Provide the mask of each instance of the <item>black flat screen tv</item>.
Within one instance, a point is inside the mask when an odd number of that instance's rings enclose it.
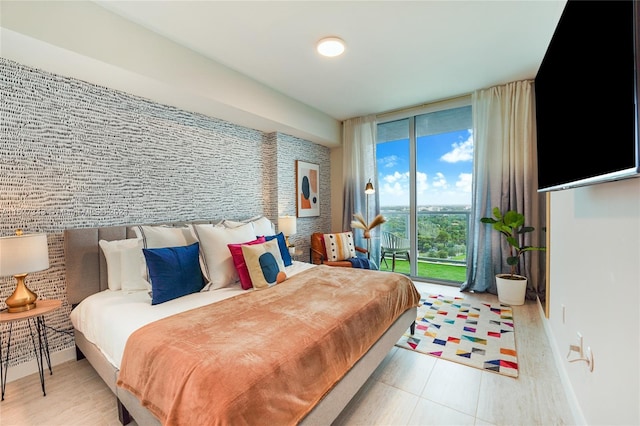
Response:
[[[638,73],[640,58],[640,12],[635,0],[601,1],[568,0],[535,79],[536,122],[538,161],[538,192],[545,192],[640,176],[640,140],[638,132],[639,114],[638,104],[640,83]]]

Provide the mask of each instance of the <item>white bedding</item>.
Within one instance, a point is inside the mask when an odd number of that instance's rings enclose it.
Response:
[[[74,328],[83,333],[86,339],[97,346],[102,352],[108,361],[119,369],[127,339],[137,329],[156,320],[184,311],[220,301],[225,299],[251,290],[244,290],[240,287],[241,283],[237,282],[231,286],[209,291],[203,291],[178,298],[161,304],[151,305],[151,298],[147,291],[116,291],[106,290],[92,295],[83,300],[71,313],[70,318]],[[285,272],[290,277],[317,265],[294,261],[291,266],[286,267]]]

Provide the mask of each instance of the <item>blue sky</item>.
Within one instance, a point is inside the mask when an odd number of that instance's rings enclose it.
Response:
[[[418,206],[433,205],[471,205],[471,194],[473,155],[473,136],[471,130],[462,130],[453,132],[433,135],[417,138],[417,201]],[[409,139],[377,144],[378,174],[378,189],[381,206],[409,205]]]

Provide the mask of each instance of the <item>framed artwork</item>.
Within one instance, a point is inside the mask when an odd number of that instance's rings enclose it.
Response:
[[[320,201],[319,194],[319,165],[296,160],[296,191],[297,217],[311,217],[320,215],[319,205]]]

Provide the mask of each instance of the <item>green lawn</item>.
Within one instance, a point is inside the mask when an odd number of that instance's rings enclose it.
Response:
[[[420,261],[418,264],[418,276],[424,278],[430,278],[434,279],[461,282],[465,281],[466,277],[466,266],[460,265],[452,265],[426,262]],[[396,265],[395,272],[409,274],[409,262],[405,260],[396,260]],[[391,259],[387,259],[388,268],[383,261],[380,266],[380,270],[385,271],[391,271],[392,263]]]

